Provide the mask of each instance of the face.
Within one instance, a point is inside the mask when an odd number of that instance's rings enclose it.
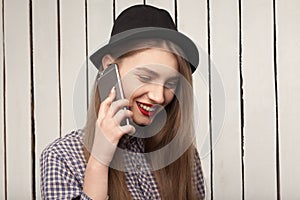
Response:
[[[158,49],[153,48],[144,50],[124,58],[118,63],[125,96],[129,101],[130,110],[133,112],[133,121],[137,124],[142,126],[151,124],[152,121],[157,113],[164,109],[172,100],[179,80],[178,69],[178,65],[175,56],[169,52]]]

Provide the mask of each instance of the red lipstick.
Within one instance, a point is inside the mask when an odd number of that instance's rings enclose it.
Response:
[[[153,116],[155,112],[154,105],[152,104],[137,102],[137,105],[139,109],[142,114],[149,117]],[[150,107],[146,110],[146,108],[144,106]],[[150,108],[151,110],[148,109]]]

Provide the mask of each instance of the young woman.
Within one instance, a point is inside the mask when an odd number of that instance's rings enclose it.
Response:
[[[55,141],[44,150],[41,157],[41,186],[43,199],[161,199],[205,199],[204,184],[200,160],[195,145],[195,132],[193,128],[193,104],[192,73],[198,64],[198,50],[192,41],[178,31],[168,12],[151,6],[138,5],[129,8],[122,12],[115,22],[109,43],[95,52],[90,58],[93,64],[99,69],[99,73],[111,64],[117,64],[122,82],[125,99],[115,100],[116,94],[116,88],[112,88],[108,97],[101,103],[96,79],[84,129],[72,132],[66,136]],[[131,123],[125,125],[121,122],[126,118],[130,119]]]

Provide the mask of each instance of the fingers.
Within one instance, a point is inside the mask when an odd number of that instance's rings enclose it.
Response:
[[[98,114],[97,125],[103,132],[110,141],[116,143],[120,137],[127,133],[134,132],[134,128],[133,127],[129,128],[120,128],[121,124],[122,121],[127,118],[131,118],[133,114],[132,111],[125,109],[125,107],[129,105],[129,101],[126,99],[122,99],[115,101],[114,100],[116,96],[116,94],[115,87],[113,87],[109,95],[100,105],[99,111]]]
[[[132,118],[133,112],[124,108],[129,105],[128,100],[124,99],[114,101],[116,94],[115,88],[113,87],[108,97],[102,102],[101,101],[100,107],[98,113],[98,118],[95,125],[95,136],[92,151],[93,156],[100,162],[108,166],[112,159],[116,148],[119,141],[122,136],[126,134],[131,134],[135,133],[135,129],[132,125],[128,125],[122,126],[120,125],[122,121],[126,118]]]
[[[129,134],[130,135],[134,134],[136,130],[134,127],[135,126],[129,125],[124,125],[126,126],[121,126],[119,127],[122,132],[125,133]]]
[[[121,124],[121,122],[127,118],[132,118],[133,114],[132,111],[126,109],[122,109],[120,110],[116,113],[114,117],[116,125],[117,124]]]
[[[129,105],[129,101],[126,99],[122,99],[115,101],[114,100],[116,96],[116,94],[115,87],[113,87],[111,91],[109,96],[101,103],[100,108],[98,114],[98,115],[102,115],[102,116],[106,115],[113,116],[121,109]]]
[[[110,107],[107,113],[107,115],[112,116],[113,116],[120,110],[129,105],[129,101],[126,99],[122,99],[115,101],[111,103]]]

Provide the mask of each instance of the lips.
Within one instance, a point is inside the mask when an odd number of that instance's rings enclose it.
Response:
[[[139,109],[142,114],[147,116],[149,117],[154,115],[156,110],[155,106],[153,104],[149,104],[145,103],[137,102],[137,105]]]

